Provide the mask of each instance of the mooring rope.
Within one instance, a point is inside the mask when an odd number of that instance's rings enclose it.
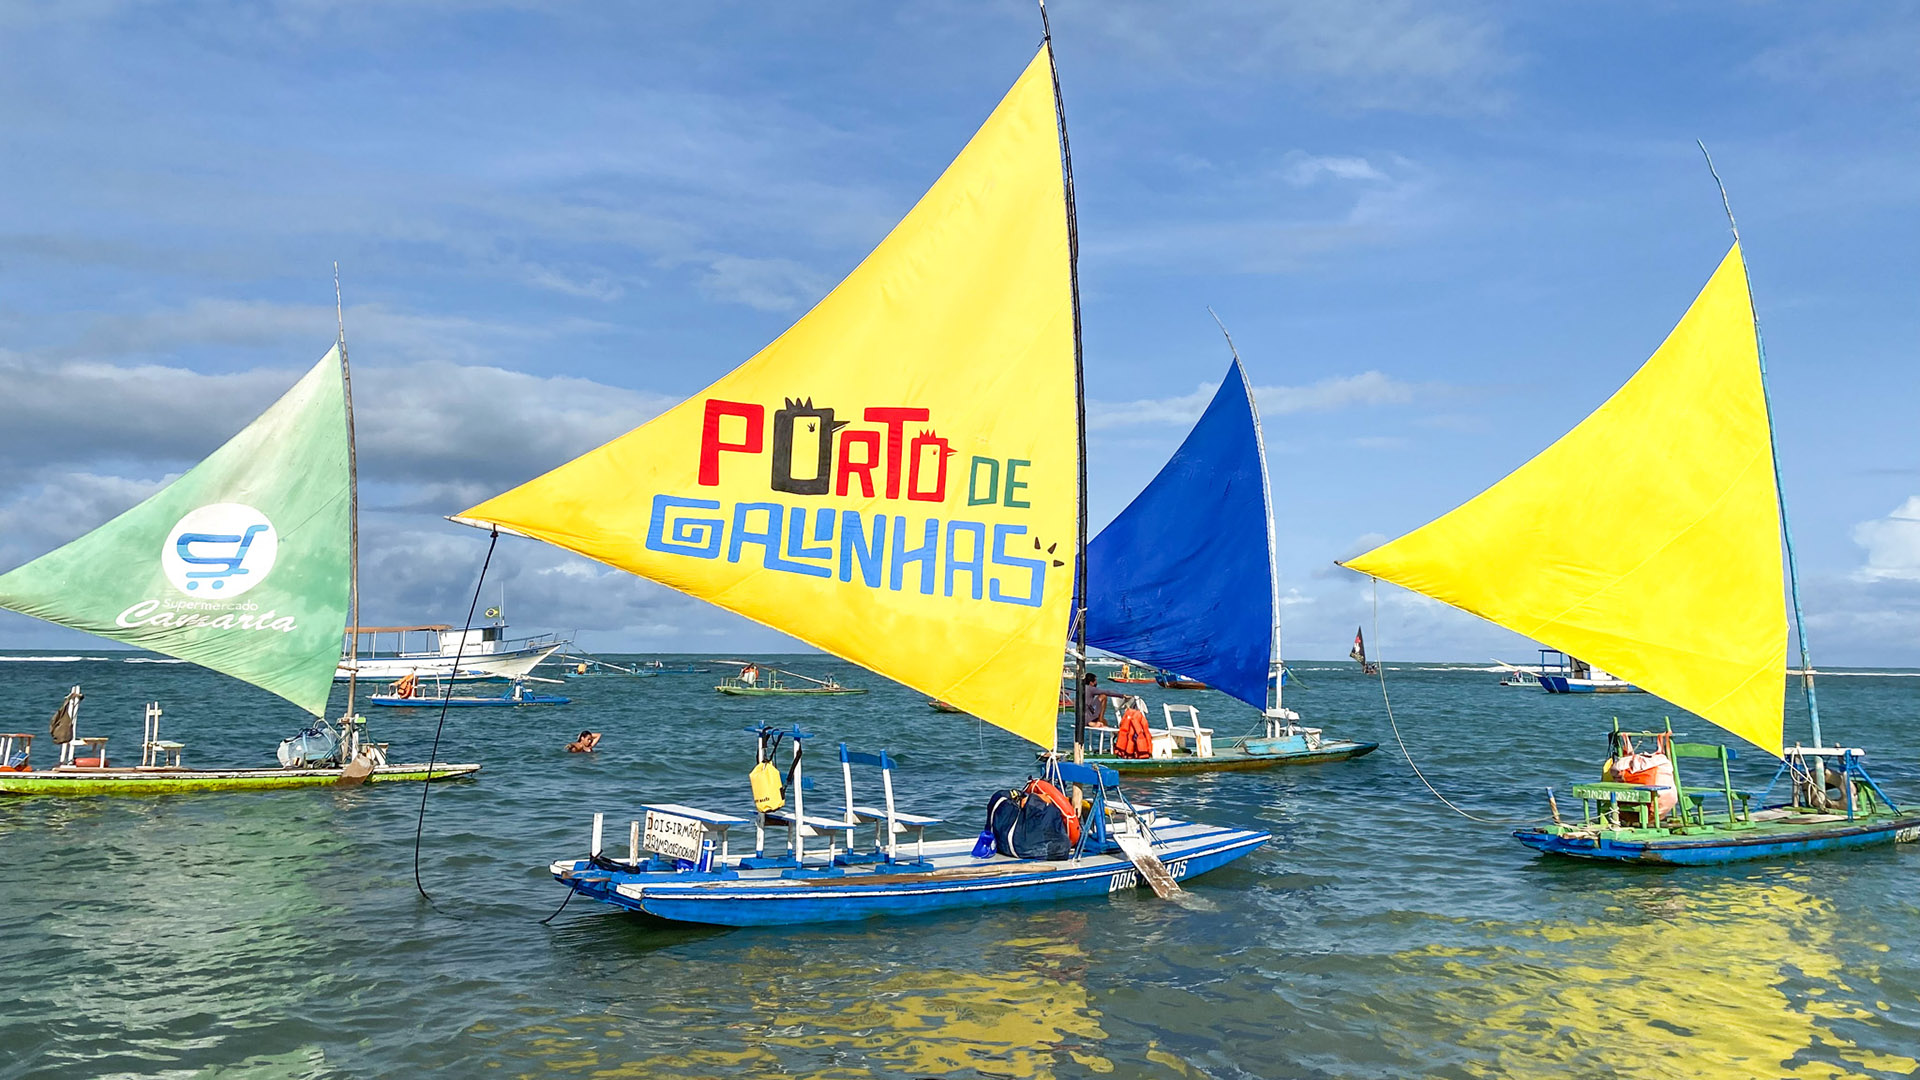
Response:
[[[427,772],[418,814],[413,855],[413,875],[419,894],[431,904],[433,899],[424,888],[420,872],[420,853],[425,811],[431,786],[433,769],[452,694],[457,682],[465,642],[472,627],[474,614],[499,534],[497,528],[490,531],[490,541],[463,630],[457,645],[453,663],[442,698],[440,714],[427,764]]]
[[[1412,772],[1436,799],[1455,813],[1475,822],[1502,827],[1512,825],[1533,823],[1528,821],[1506,820],[1481,817],[1462,808],[1445,797],[1427,778],[1412,758],[1403,740],[1392,709],[1384,675],[1385,663],[1376,657],[1374,662],[1388,717],[1395,740]],[[1372,624],[1375,631],[1375,645],[1377,651],[1380,640],[1378,629],[1378,578],[1370,578],[1372,597]]]

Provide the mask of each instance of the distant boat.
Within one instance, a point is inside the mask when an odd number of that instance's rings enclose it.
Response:
[[[1148,669],[1143,669],[1143,673],[1135,675],[1133,667],[1126,663],[1122,663],[1118,674],[1107,676],[1107,682],[1122,684],[1141,684],[1152,685],[1158,682],[1157,674]]]
[[[935,711],[943,713],[958,714],[964,713],[964,711],[958,707],[937,699],[928,699],[928,706]]]
[[[1204,690],[1209,689],[1208,685],[1201,681],[1189,678],[1173,673],[1163,673],[1156,676],[1154,683],[1163,689],[1182,690]]]
[[[508,680],[527,675],[554,653],[570,644],[565,637],[550,635],[508,640],[506,623],[495,618],[492,624],[463,629],[444,624],[429,624],[349,628],[358,637],[357,650],[344,650],[333,679],[344,682],[357,673],[359,679],[374,682],[391,682],[410,674],[426,680]],[[358,657],[352,661],[346,658],[355,651]]]
[[[545,706],[570,704],[570,697],[540,693],[527,688],[525,679],[515,679],[499,695],[447,695],[446,684],[420,684],[410,675],[404,677],[385,693],[368,695],[369,703],[377,706],[433,709],[443,707],[455,708]]]
[[[1601,861],[1700,864],[1765,859],[1920,839],[1920,814],[1900,809],[1865,771],[1863,749],[1825,745],[1811,671],[1802,678],[1813,746],[1785,746],[1781,672],[1786,669],[1789,635],[1783,596],[1793,596],[1802,667],[1809,667],[1758,334],[1738,233],[1734,244],[1671,334],[1621,389],[1566,435],[1487,490],[1440,518],[1345,564],[1605,664],[1614,683],[1639,685],[1781,760],[1773,782],[1760,794],[1734,788],[1728,766],[1736,748],[1686,740],[1667,725],[1644,731],[1613,730],[1600,781],[1575,781],[1567,789],[1580,808],[1576,819],[1547,792],[1552,823],[1515,830],[1516,840],[1546,854]],[[1572,475],[1587,478],[1574,493],[1562,481]],[[1591,663],[1581,681],[1600,681]]]
[[[821,680],[791,672],[749,664],[743,667],[740,675],[723,680],[714,690],[726,695],[758,697],[779,696],[822,696],[864,694],[867,689],[841,686],[831,675]],[[810,685],[799,686],[783,681],[782,676],[799,680]]]

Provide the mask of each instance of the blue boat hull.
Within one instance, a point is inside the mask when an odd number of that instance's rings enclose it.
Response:
[[[1788,858],[1817,853],[1920,840],[1920,815],[1911,814],[1852,822],[1793,826],[1745,835],[1679,836],[1644,840],[1611,837],[1603,833],[1559,833],[1546,829],[1520,829],[1513,834],[1521,843],[1548,854],[1598,861],[1649,863],[1669,865],[1711,865],[1750,860]]]
[[[465,697],[454,697],[449,699],[412,697],[404,698],[388,695],[371,695],[367,700],[370,704],[387,707],[418,708],[438,708],[444,706],[451,708],[484,707],[509,707],[543,705],[562,705],[570,703],[570,698],[557,695],[538,695],[528,694],[517,700],[510,697],[489,698]]]
[[[1129,890],[1142,884],[1138,872],[1122,854],[1098,854],[1061,862],[1010,859],[972,860],[968,840],[928,845],[933,868],[914,871],[881,867],[837,867],[832,870],[780,871],[661,872],[609,870],[582,860],[554,864],[554,877],[582,895],[632,911],[674,921],[727,926],[788,925],[918,915],[989,904],[1046,902]],[[1154,849],[1176,879],[1191,879],[1251,853],[1271,838],[1266,832],[1171,823],[1157,827],[1164,843]]]

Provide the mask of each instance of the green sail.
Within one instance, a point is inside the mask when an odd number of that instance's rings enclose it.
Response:
[[[336,346],[265,413],[178,480],[105,525],[0,577],[0,607],[189,661],[262,687],[317,716],[324,715],[346,623],[350,588],[350,516],[353,485],[341,353]]]

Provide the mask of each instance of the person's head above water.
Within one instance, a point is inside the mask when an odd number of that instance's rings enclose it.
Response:
[[[579,738],[584,739],[590,737],[592,733],[590,730],[584,730],[580,733]]]

